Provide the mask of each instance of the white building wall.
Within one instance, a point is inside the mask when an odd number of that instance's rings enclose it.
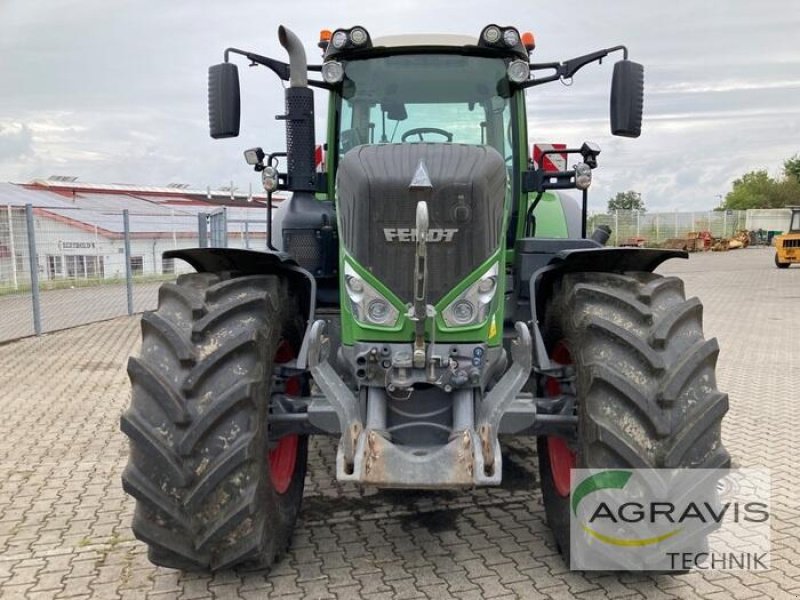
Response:
[[[751,231],[761,229],[765,231],[779,231],[783,232],[787,230],[789,226],[791,215],[791,209],[753,209],[747,210],[746,219],[746,228]]]

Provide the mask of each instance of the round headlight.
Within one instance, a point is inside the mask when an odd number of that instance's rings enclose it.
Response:
[[[343,31],[336,31],[332,37],[331,42],[334,48],[338,50],[343,48],[347,42],[347,33]]]
[[[506,45],[510,47],[516,46],[520,43],[520,39],[519,34],[515,29],[506,29],[503,34],[503,40]]]
[[[349,290],[354,293],[358,294],[364,291],[364,285],[363,281],[359,278],[351,275],[346,275],[345,278],[346,284]]]
[[[507,69],[508,79],[515,83],[521,83],[528,80],[530,76],[530,66],[526,61],[520,60],[514,60],[509,65]]]
[[[499,28],[495,26],[491,26],[484,30],[483,35],[484,40],[488,43],[492,44],[497,43],[500,39],[502,34]]]
[[[341,63],[334,61],[330,61],[323,64],[321,69],[323,78],[327,83],[333,84],[342,81],[344,74],[344,69]]]
[[[273,192],[277,189],[278,185],[278,172],[276,168],[268,165],[263,169],[262,174],[262,183],[265,191],[269,192]]]
[[[350,31],[350,39],[354,45],[362,45],[367,42],[368,36],[365,30],[359,27],[357,27]]]
[[[460,324],[470,323],[473,319],[475,314],[475,308],[473,304],[467,300],[462,299],[453,306],[452,313],[453,319]]]
[[[481,280],[478,284],[478,289],[479,293],[484,294],[490,293],[494,290],[496,283],[496,277],[488,277]]]
[[[579,163],[575,165],[575,187],[580,190],[585,190],[590,187],[592,179],[592,172],[590,167],[585,163]]]
[[[383,323],[388,319],[390,312],[389,304],[385,300],[379,299],[374,299],[369,304],[367,308],[367,318],[374,323]]]

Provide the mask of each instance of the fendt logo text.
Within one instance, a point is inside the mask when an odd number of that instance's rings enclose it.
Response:
[[[387,242],[417,242],[417,228],[383,228],[385,238]],[[455,228],[431,228],[428,232],[427,241],[431,243],[444,242],[452,242],[455,235],[459,230]]]

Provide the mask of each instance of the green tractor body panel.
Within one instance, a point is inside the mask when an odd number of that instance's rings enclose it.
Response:
[[[426,322],[426,340],[443,343],[476,342],[484,342],[491,346],[498,346],[502,340],[504,312],[502,300],[505,292],[505,278],[498,277],[495,298],[487,312],[487,318],[479,323],[467,326],[448,326],[441,314],[445,308],[475,283],[485,271],[494,265],[498,265],[498,272],[505,273],[505,253],[498,250],[492,256],[449,292],[435,305],[436,318]],[[342,343],[349,346],[358,341],[367,341],[397,343],[407,343],[413,341],[414,331],[414,324],[407,316],[408,307],[388,288],[367,270],[342,251],[340,266],[340,272],[345,272],[345,265],[349,264],[363,279],[369,285],[375,289],[389,301],[399,314],[397,323],[391,327],[371,325],[367,323],[360,322],[354,317],[352,304],[343,284],[341,294],[341,327]]]

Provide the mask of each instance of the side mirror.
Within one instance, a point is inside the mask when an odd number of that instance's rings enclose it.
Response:
[[[635,138],[640,136],[643,110],[644,82],[644,65],[627,60],[621,60],[615,64],[613,73],[610,104],[610,111],[611,131],[613,135]]]
[[[238,69],[234,63],[221,63],[210,67],[208,73],[208,96],[209,126],[210,136],[215,139],[235,137],[239,136],[240,122],[240,97]]]

